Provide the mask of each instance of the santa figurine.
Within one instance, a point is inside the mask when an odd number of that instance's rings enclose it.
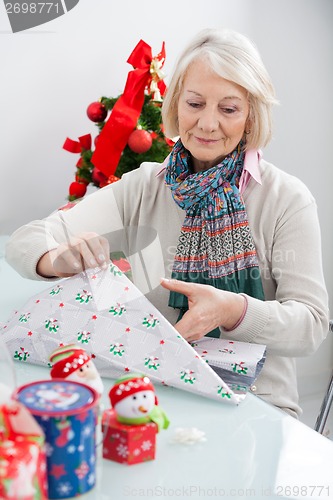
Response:
[[[102,395],[104,388],[103,383],[90,355],[83,349],[73,344],[68,344],[60,347],[51,353],[49,359],[52,366],[50,374],[52,378],[59,378],[84,384],[93,388],[101,395]]]
[[[115,413],[117,421],[124,424],[133,425],[141,425],[150,422],[157,424],[158,430],[167,429],[169,425],[169,421],[165,413],[158,403],[153,384],[147,376],[139,374],[129,374],[119,378],[109,392],[110,401]]]

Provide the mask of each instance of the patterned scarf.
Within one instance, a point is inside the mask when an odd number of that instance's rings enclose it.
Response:
[[[238,189],[240,176],[243,170],[244,156],[242,140],[234,151],[224,158],[221,163],[204,171],[196,173],[191,172],[191,157],[179,139],[172,150],[166,170],[165,183],[171,190],[174,200],[183,209],[187,211],[179,238],[173,266],[172,278],[184,281],[211,285],[217,288],[238,293],[242,292],[264,301],[264,296],[255,247],[248,221],[245,205]],[[169,306],[180,309],[179,320],[188,308],[187,296],[174,292],[170,292]],[[211,336],[220,336],[217,329],[207,335]]]

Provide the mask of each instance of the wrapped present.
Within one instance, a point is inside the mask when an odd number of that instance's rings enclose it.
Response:
[[[221,401],[237,404],[245,397],[244,391],[233,390],[209,365],[134,285],[114,264],[110,263],[106,268],[89,269],[82,273],[58,282],[29,300],[20,311],[16,311],[0,329],[0,336],[6,344],[12,358],[22,363],[48,364],[50,353],[62,345],[74,343],[81,345],[92,357],[97,369],[101,376],[116,378],[130,371],[146,374],[154,382],[172,386]]]
[[[22,404],[14,400],[8,399],[4,402],[4,395],[6,388],[0,383],[0,498],[5,500],[9,499],[16,500],[42,500],[47,498],[47,488],[46,459],[44,443],[44,434],[42,430],[30,413]]]
[[[98,393],[92,388],[76,382],[59,379],[52,379],[30,383],[17,389],[16,396],[19,401],[25,404],[44,430],[46,442],[47,452],[48,498],[54,499],[74,497],[87,492],[95,485],[96,477],[95,469],[96,459],[96,441],[95,437],[96,417],[96,410],[99,399]]]
[[[118,421],[116,413],[114,409],[108,409],[103,412],[102,422],[103,442],[103,458],[130,465],[155,459],[156,445],[156,435],[158,431],[158,427],[156,423],[152,422],[148,422],[143,424],[133,425],[129,425]]]
[[[228,385],[233,391],[239,394],[242,393],[246,394],[251,386],[257,378],[264,364],[266,356],[266,346],[259,344],[248,343],[214,338],[205,337],[191,344],[196,351]]]

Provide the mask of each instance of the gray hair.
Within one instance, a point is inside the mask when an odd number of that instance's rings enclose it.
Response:
[[[270,141],[272,134],[272,122],[271,109],[273,104],[277,104],[273,85],[256,47],[246,36],[231,30],[205,29],[198,33],[180,55],[165,96],[162,108],[162,118],[166,135],[171,138],[179,135],[178,122],[178,102],[185,76],[190,65],[197,59],[207,61],[213,71],[218,75],[241,86],[247,91],[250,110],[249,114],[250,130],[246,137],[246,149],[263,147]]]

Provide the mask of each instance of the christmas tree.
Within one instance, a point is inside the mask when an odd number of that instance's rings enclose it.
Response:
[[[72,201],[84,197],[89,183],[100,188],[120,179],[123,174],[139,167],[142,162],[147,161],[162,162],[169,153],[173,145],[173,141],[164,135],[161,112],[161,108],[166,87],[163,81],[164,76],[161,70],[165,60],[165,51],[163,43],[161,52],[153,59],[150,46],[140,40],[127,61],[135,68],[129,72],[124,92],[116,98],[108,97],[102,97],[97,101],[90,104],[87,109],[88,118],[96,123],[99,132],[93,142],[90,134],[79,137],[78,142],[67,138],[63,146],[67,151],[81,154],[76,166],[75,180],[70,184],[68,199]]]

